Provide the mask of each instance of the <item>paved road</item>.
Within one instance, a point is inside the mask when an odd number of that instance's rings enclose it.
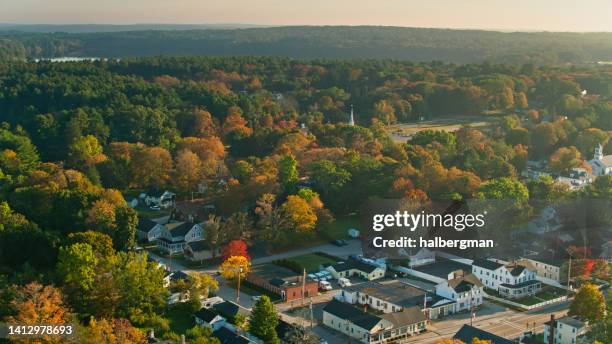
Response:
[[[566,314],[570,301],[567,301],[562,303],[550,305],[541,309],[527,312],[519,312],[494,304],[487,302],[483,305],[483,310],[477,312],[477,316],[473,323],[474,326],[506,338],[518,338],[527,328],[527,324],[529,324],[528,330],[534,330],[534,322],[536,332],[543,332],[543,324],[550,319],[550,314],[553,313],[558,317]],[[461,314],[452,316],[440,321],[435,321],[430,324],[429,331],[425,333],[408,340],[404,343],[434,344],[445,338],[450,338],[465,324],[470,324],[469,314]],[[479,316],[479,312],[486,312],[487,314]]]
[[[277,254],[253,259],[251,264],[260,264],[274,261],[275,260],[283,259],[306,254],[318,252],[322,252],[346,259],[350,255],[363,253],[361,241],[354,239],[350,240],[347,240],[348,244],[347,246],[338,247],[331,244],[326,244],[307,248],[294,250],[287,252]]]

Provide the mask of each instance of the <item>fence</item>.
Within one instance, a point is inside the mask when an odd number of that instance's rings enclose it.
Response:
[[[554,299],[543,301],[539,303],[531,305],[526,305],[503,298],[498,297],[490,295],[485,292],[484,296],[488,299],[492,300],[518,308],[522,309],[527,311],[543,307],[544,306],[564,301],[565,301],[569,298],[566,296],[562,296]]]

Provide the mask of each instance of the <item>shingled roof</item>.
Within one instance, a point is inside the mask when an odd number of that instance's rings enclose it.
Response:
[[[338,301],[334,299],[330,302],[324,307],[323,311],[331,314],[337,317],[348,321],[364,329],[369,331],[375,328],[377,324],[379,324],[382,319],[379,317],[369,313],[365,312],[356,308],[349,304]]]

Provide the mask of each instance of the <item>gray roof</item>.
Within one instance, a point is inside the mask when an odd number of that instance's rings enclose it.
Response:
[[[489,270],[495,270],[499,268],[504,266],[504,264],[499,263],[486,259],[482,259],[474,261],[472,265],[475,266],[483,268]]]
[[[343,319],[360,327],[369,331],[373,329],[382,319],[379,317],[356,308],[350,304],[344,303],[334,299],[327,304],[323,309],[323,311],[331,314],[339,318]]]
[[[556,320],[559,322],[566,325],[576,328],[581,328],[585,326],[586,326],[586,324],[580,320],[570,316],[565,316],[558,319]]]
[[[147,218],[139,218],[138,226],[137,228],[139,231],[148,233],[151,230],[156,226],[159,224]]]
[[[462,341],[467,344],[471,344],[474,338],[477,338],[483,340],[487,340],[491,342],[491,344],[515,344],[515,342],[511,340],[507,339],[486,331],[480,329],[466,324],[462,326],[460,330],[453,336],[453,339],[458,339]]]
[[[413,307],[405,308],[400,312],[388,313],[382,315],[382,318],[387,320],[391,322],[394,327],[400,327],[413,324],[416,324],[427,320],[427,319],[423,312],[418,308],[420,307]]]
[[[169,231],[173,238],[174,237],[185,236],[193,226],[197,225],[196,224],[191,222],[184,222],[173,226],[169,226],[167,225]]]
[[[194,312],[194,316],[206,322],[211,322],[214,318],[218,316],[219,315],[215,312],[209,309],[205,308],[202,308],[195,313]]]
[[[246,338],[238,334],[231,330],[224,327],[220,327],[220,328],[216,330],[211,334],[219,340],[221,344],[247,344],[251,342]]]
[[[423,306],[426,293],[425,291],[408,284],[397,281],[377,282],[370,281],[362,283],[346,288],[346,290],[358,292],[389,302],[402,307]]]
[[[519,276],[526,268],[525,266],[517,265],[515,266],[506,266],[506,268],[510,273],[513,276]]]
[[[447,279],[448,275],[453,272],[458,270],[462,270],[467,272],[471,272],[471,268],[469,265],[450,260],[444,260],[429,264],[418,267],[415,267],[414,270],[430,275],[445,279]]]
[[[209,244],[206,240],[198,240],[200,241],[187,242],[186,245],[188,245],[190,247],[192,251],[197,252],[201,251],[210,250],[211,248]]]
[[[353,269],[355,269],[366,273],[370,273],[376,270],[379,267],[360,261],[361,260],[351,258],[345,262],[342,262],[332,265],[335,271],[339,272],[346,271]]]

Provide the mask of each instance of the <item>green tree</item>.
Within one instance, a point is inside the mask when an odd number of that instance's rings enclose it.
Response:
[[[163,269],[159,269],[154,263],[148,263],[144,253],[129,253],[119,252],[117,263],[114,268],[112,273],[119,295],[117,315],[128,319],[137,324],[143,324],[149,316],[161,311],[166,301],[168,293],[164,286],[163,280],[164,274]]]
[[[69,147],[68,156],[72,166],[79,167],[83,165],[89,166],[105,160],[106,158],[103,153],[103,149],[95,136],[91,135],[88,135],[77,138]]]
[[[593,323],[603,318],[606,310],[605,299],[603,295],[596,285],[587,283],[578,290],[570,307],[568,314],[583,317]]]
[[[275,329],[278,323],[278,316],[269,297],[264,295],[258,300],[253,309],[250,317],[249,326],[249,331],[255,336],[261,339],[268,344],[279,344],[280,342]]]
[[[94,278],[96,274],[95,270],[98,260],[95,255],[91,246],[85,243],[76,243],[66,247],[60,248],[58,260],[58,265],[57,270],[63,281],[66,286],[75,291],[86,292],[91,290],[94,286]]]
[[[116,250],[130,250],[134,248],[136,243],[136,232],[138,224],[138,215],[134,209],[126,206],[118,206],[116,209],[116,228],[113,237],[113,245]]]
[[[298,180],[297,160],[292,154],[285,155],[279,160],[278,165],[279,180],[281,184],[287,192],[292,192],[297,184]]]

